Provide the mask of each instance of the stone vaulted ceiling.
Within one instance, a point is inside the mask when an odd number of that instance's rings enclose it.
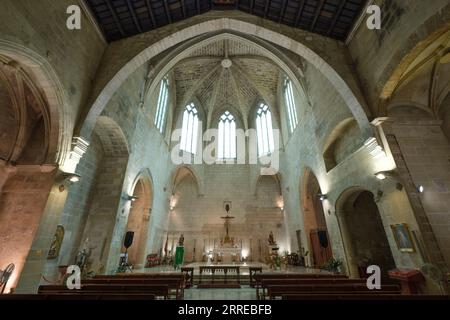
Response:
[[[177,109],[183,107],[193,99],[198,99],[209,116],[225,109],[239,110],[243,118],[247,117],[251,109],[259,100],[263,100],[271,106],[275,106],[278,82],[280,75],[280,69],[267,57],[256,48],[250,45],[234,39],[221,39],[196,49],[186,58],[177,63],[173,70],[173,75],[176,86],[176,99]]]

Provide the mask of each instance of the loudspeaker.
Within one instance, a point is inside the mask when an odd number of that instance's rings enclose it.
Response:
[[[125,236],[124,243],[124,247],[127,249],[132,245],[134,236],[134,232],[130,231],[128,231]]]
[[[318,233],[319,242],[321,246],[321,247],[326,248],[328,247],[328,241],[327,232],[323,230],[319,230]]]

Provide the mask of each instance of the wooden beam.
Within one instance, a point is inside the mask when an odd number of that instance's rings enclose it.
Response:
[[[146,6],[147,6],[151,21],[152,21],[152,27],[156,27],[156,23],[155,19],[151,5],[150,0],[145,0],[146,4]]]
[[[278,22],[281,22],[286,10],[287,6],[287,0],[283,0],[283,5],[282,3],[281,11],[279,17]]]
[[[126,35],[126,33],[121,25],[120,21],[114,9],[111,4],[110,0],[105,0],[106,4],[107,4],[108,8],[112,14],[116,24],[118,28],[120,33],[124,36]]]
[[[270,1],[272,0],[266,0],[264,15],[264,18],[267,18],[269,6],[270,6]]]
[[[321,1],[316,11],[314,19],[312,24],[311,25],[310,30],[313,31],[317,22],[324,5],[325,4],[325,0],[321,0]]]
[[[166,15],[168,19],[169,23],[172,23],[172,19],[170,13],[170,11],[168,5],[168,0],[163,0],[164,4],[164,7]]]
[[[136,15],[133,7],[130,1],[131,0],[126,0],[127,5],[129,10],[130,10],[131,15],[134,22],[138,31],[141,32],[142,32],[142,29],[140,25]]]
[[[185,0],[181,0],[181,5],[183,16],[183,18],[186,18],[186,13],[185,4]]]
[[[348,0],[341,0],[341,2],[336,12],[334,18],[333,16],[333,20],[327,33],[329,35],[331,34],[338,20],[339,16],[340,16],[345,5],[347,1]]]
[[[301,17],[302,14],[306,3],[306,0],[300,0],[301,2],[299,8],[297,12],[297,14],[295,22],[295,26],[298,27],[300,23]]]

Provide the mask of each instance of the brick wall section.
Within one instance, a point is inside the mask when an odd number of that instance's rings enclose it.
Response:
[[[30,251],[34,239],[37,233],[40,221],[42,219],[44,210],[52,185],[53,174],[49,173],[46,174],[39,172],[39,167],[35,166],[34,172],[21,172],[11,173],[0,194],[0,237],[0,264],[3,268],[10,263],[14,263],[16,267],[9,284],[9,287],[15,287],[18,282],[20,274]],[[47,251],[36,253],[45,257]]]

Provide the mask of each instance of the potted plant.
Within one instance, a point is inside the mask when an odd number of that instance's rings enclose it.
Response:
[[[343,264],[342,260],[332,258],[323,266],[323,270],[324,269],[335,274],[337,274],[341,273],[341,268]]]

